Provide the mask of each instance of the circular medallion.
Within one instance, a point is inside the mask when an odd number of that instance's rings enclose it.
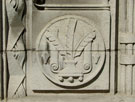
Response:
[[[105,47],[103,39],[100,33],[93,22],[88,19],[84,17],[73,15],[65,15],[67,16],[62,16],[55,19],[48,23],[44,28],[39,35],[37,42],[37,48],[38,52],[37,57],[43,73],[49,80],[56,84],[63,86],[70,87],[79,86],[87,83],[91,81],[94,77],[98,75],[98,74],[101,70],[105,61]]]

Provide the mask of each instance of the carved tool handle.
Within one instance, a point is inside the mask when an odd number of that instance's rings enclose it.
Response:
[[[50,51],[51,49],[50,54],[51,58],[50,56],[50,62],[51,68],[53,72],[57,72],[59,69],[59,65],[58,60],[59,62],[59,58],[58,55],[59,57],[58,52],[51,44],[50,47],[51,48]]]
[[[88,42],[90,43],[86,46],[84,53],[84,67],[85,73],[90,72],[92,68],[92,42]]]

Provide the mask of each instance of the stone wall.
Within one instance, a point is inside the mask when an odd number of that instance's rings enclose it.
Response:
[[[0,38],[1,42],[0,40],[0,99],[1,97],[1,93],[2,89],[1,91],[2,85],[1,86],[2,82],[1,84],[2,77],[2,73],[1,70],[2,72],[1,61],[1,56],[2,58],[1,54],[2,56],[2,51],[1,47],[2,43],[1,44],[2,39],[1,41],[2,38],[1,38],[2,36],[2,1],[1,3],[2,0],[0,2]]]
[[[118,75],[118,79],[119,87],[118,91],[121,93],[125,94],[129,94],[131,95],[135,94],[135,62],[135,12],[135,1],[133,0],[120,0],[119,9],[119,58]]]
[[[2,39],[2,18],[0,13],[0,45],[5,44],[4,46],[5,50],[3,56],[5,66],[1,67],[1,58],[0,61],[0,75],[2,67],[5,72],[4,81],[4,88],[0,89],[0,90],[4,89],[4,99],[9,98],[13,98],[9,102],[21,102],[25,101],[30,102],[34,100],[38,102],[53,102],[56,100],[59,102],[74,101],[83,102],[87,101],[92,102],[134,102],[135,88],[135,12],[135,0],[88,0],[84,2],[84,0],[78,0],[74,1],[70,0],[45,0],[26,0],[26,2],[23,0],[7,0],[6,5],[7,15],[6,27],[10,29],[5,29],[5,34],[8,30],[8,35],[3,35],[5,39]],[[0,49],[1,50],[0,55],[4,51]],[[0,77],[0,84],[1,82],[1,75]]]

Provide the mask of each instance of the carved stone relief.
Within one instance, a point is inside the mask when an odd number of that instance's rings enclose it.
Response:
[[[83,84],[86,83],[94,78],[100,71],[101,70],[105,60],[105,49],[104,42],[101,35],[98,30],[95,26],[93,22],[86,18],[74,15],[66,15],[68,16],[63,16],[55,19],[48,23],[48,24],[41,32],[39,36],[39,38],[37,42],[37,51],[41,51],[37,56],[42,67],[42,70],[46,77],[57,84],[64,86],[78,86]],[[103,52],[100,52],[99,49],[101,50],[101,48]],[[96,53],[92,52],[96,51]]]
[[[56,101],[61,102],[65,102],[69,101],[73,102],[77,101],[82,102],[134,102],[135,86],[135,55],[135,42],[134,29],[135,23],[134,17],[135,15],[134,0],[120,0],[120,4],[118,5],[119,0],[2,0],[2,19],[3,28],[1,38],[2,36],[2,44],[0,43],[3,47],[2,53],[2,85],[0,90],[2,93],[2,98],[4,102],[52,102]],[[120,17],[120,25],[117,24],[118,9],[117,6],[123,3],[120,7],[121,16]],[[117,32],[119,26],[121,32]]]
[[[44,91],[46,92],[49,88],[50,91],[58,90],[71,90],[75,89],[79,91],[80,90],[85,90],[92,91],[102,90],[106,91],[109,90],[109,80],[110,82],[109,75],[109,56],[110,52],[108,50],[110,47],[109,36],[110,28],[109,26],[110,22],[109,11],[86,12],[85,10],[80,10],[81,16],[76,10],[74,11],[67,10],[67,12],[61,11],[62,12],[52,10],[50,11],[46,11],[40,12],[39,10],[35,10],[33,13],[32,37],[32,41],[34,41],[31,46],[36,51],[32,51],[30,55],[31,59],[29,63],[31,67],[28,70],[28,80],[30,80],[28,83],[29,91],[33,91],[27,94],[33,95],[37,93],[34,92]],[[96,17],[99,13],[102,17]],[[104,77],[107,79],[103,82]],[[107,20],[103,20],[104,17]],[[41,23],[40,19],[43,19]],[[33,84],[37,82],[39,84]],[[35,78],[31,80],[34,76]]]
[[[1,100],[2,92],[2,44],[0,40],[0,98]],[[2,11],[1,13],[2,9],[2,2],[0,0],[0,39],[2,39]]]
[[[121,15],[120,17],[120,21],[119,38],[119,50],[120,48],[119,57],[119,78],[119,87],[118,91],[122,94],[130,95],[134,95],[135,93],[135,61],[135,34],[134,36],[135,30],[135,15],[134,11],[135,11],[134,5],[134,0],[129,0],[125,1],[127,2],[126,4],[121,1],[121,2],[123,6],[120,6]],[[126,12],[128,13],[123,13]]]
[[[52,7],[50,6],[60,6],[58,5],[63,6],[64,5],[65,6],[69,6],[69,5],[73,6],[74,4],[74,6],[81,5],[86,5],[87,6],[89,4],[93,4],[91,5],[98,4],[108,4],[108,0],[99,0],[101,1],[97,0],[33,0],[35,5],[38,6],[43,7],[48,6]]]
[[[25,24],[24,20],[25,6],[25,1],[23,0],[6,0],[7,13],[9,26],[8,38],[7,51],[8,49],[7,55],[9,74],[9,79],[8,92],[8,96],[11,97],[19,97],[24,96],[26,95],[24,83],[25,83],[25,59],[26,55],[25,48],[25,42],[24,38],[25,34]]]

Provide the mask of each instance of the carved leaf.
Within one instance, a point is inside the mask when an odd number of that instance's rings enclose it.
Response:
[[[12,5],[16,12],[17,11],[22,10],[24,5],[24,0],[10,0],[11,5]]]
[[[74,58],[78,56],[80,56],[80,55],[85,48],[89,43],[93,41],[96,36],[94,32],[93,34],[89,34],[82,39],[77,46],[75,52]]]
[[[10,0],[10,2],[14,9],[15,8],[17,10],[19,3],[19,1],[17,0]]]
[[[67,22],[69,22],[68,26],[68,30],[66,36],[66,49],[67,47],[66,51],[67,57],[69,59],[73,59],[73,55],[74,43],[74,35],[76,30],[77,22],[79,22],[75,19],[69,19],[69,21]]]
[[[56,38],[53,34],[52,35],[50,31],[47,31],[46,33],[46,37],[49,42],[49,43],[53,45],[58,52],[59,50],[61,55],[64,56],[65,56],[65,55],[64,51],[62,51],[60,50],[65,50],[65,48],[61,43],[57,37]]]
[[[23,35],[25,31],[25,27],[23,23],[24,18],[25,4],[24,0],[6,0],[6,5],[7,15],[9,27],[8,36],[8,42],[7,49],[10,50],[12,49],[17,42],[17,41],[21,35]]]

